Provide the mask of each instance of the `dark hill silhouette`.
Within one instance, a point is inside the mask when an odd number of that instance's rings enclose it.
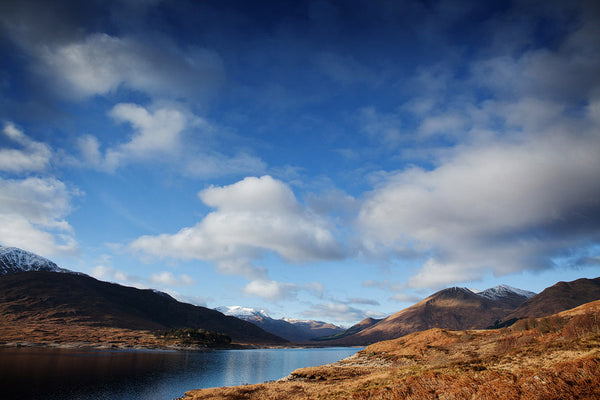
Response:
[[[207,308],[180,302],[163,293],[148,289],[144,290],[101,281],[85,275],[79,274],[48,272],[22,272],[0,276],[0,316],[9,315],[14,320],[33,322],[42,322],[49,321],[70,324],[84,324],[90,326],[123,328],[134,330],[161,330],[187,327],[207,330],[228,335],[237,343],[265,344],[284,344],[285,340],[269,333],[250,323]]]

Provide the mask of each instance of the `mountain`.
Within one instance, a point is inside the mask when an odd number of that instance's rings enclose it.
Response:
[[[322,336],[329,336],[344,332],[344,329],[332,324],[320,321],[291,319],[290,318],[278,319],[273,319],[263,310],[256,310],[252,308],[247,308],[239,306],[232,306],[228,307],[220,307],[215,309],[225,314],[233,316],[255,324],[266,331],[295,343],[305,343]]]
[[[407,334],[437,327],[456,330],[476,328],[485,328],[501,320],[513,310],[519,304],[526,300],[531,294],[505,286],[501,286],[477,293],[466,288],[454,287],[442,290],[434,294],[414,305],[398,312],[354,334],[334,340],[331,344],[362,345],[373,343],[378,341],[397,338]]]
[[[229,335],[235,343],[256,344],[285,344],[286,340],[264,331],[255,325],[210,309],[180,302],[167,295],[148,289],[144,290],[101,281],[82,274],[68,274],[44,271],[30,271],[0,276],[0,325],[7,324],[2,332],[14,333],[22,326],[39,327],[33,328],[35,332],[45,329],[47,334],[60,337],[62,333],[56,334],[55,329],[64,329],[63,334],[67,335],[78,326],[83,326],[88,332],[90,327],[123,329],[135,331],[148,331],[167,330],[175,328],[196,328]],[[45,324],[51,324],[51,329],[41,328]],[[0,341],[7,339],[0,337]]]
[[[29,271],[69,272],[72,272],[70,271],[59,267],[53,262],[36,254],[17,248],[0,246],[0,275]]]
[[[501,302],[509,307],[515,308],[522,304],[525,301],[536,295],[536,293],[516,288],[506,285],[499,285],[480,292],[476,292],[477,295],[493,300]]]
[[[600,277],[593,279],[588,279],[584,278],[569,282],[559,282],[524,302],[512,312],[504,318],[504,321],[512,321],[523,318],[532,317],[541,317],[549,315],[600,299]]]

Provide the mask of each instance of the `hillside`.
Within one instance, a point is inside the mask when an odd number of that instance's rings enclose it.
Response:
[[[357,333],[343,338],[332,341],[332,343],[343,345],[366,345],[379,341],[397,338],[407,334],[437,327],[449,329],[460,329],[485,328],[502,319],[513,310],[515,292],[511,294],[510,300],[505,301],[505,297],[491,298],[477,294],[465,288],[453,287],[435,293],[417,304],[400,311]],[[527,296],[521,295],[521,302],[526,300]]]
[[[549,315],[576,307],[580,305],[600,299],[600,278],[588,279],[584,278],[569,282],[559,282],[526,301],[503,319],[509,321],[532,316],[535,317],[540,317]]]
[[[200,328],[205,330],[230,336],[234,342],[248,344],[285,344],[285,340],[269,333],[248,322],[224,315],[214,310],[179,302],[166,294],[150,290],[143,290],[100,281],[85,275],[37,271],[8,274],[0,277],[0,341],[8,342],[29,339],[32,335],[44,342],[49,336],[61,341],[61,336],[68,336],[72,339],[78,339],[72,334],[79,329],[82,333],[79,341],[84,341],[91,330],[99,330],[106,328],[136,332],[166,330],[173,328]],[[26,328],[32,330],[29,335],[24,335]]]
[[[277,382],[226,388],[192,390],[186,393],[185,400],[266,399],[335,399],[372,400],[397,399],[426,400],[432,399],[525,400],[570,399],[600,399],[600,300],[554,316],[526,321],[533,325],[491,330],[471,330],[455,331],[437,328],[410,334],[397,339],[376,343],[342,361],[324,366],[299,369]]]
[[[276,319],[272,318],[263,310],[257,310],[250,308],[235,306],[230,307],[219,307],[217,310],[227,315],[234,316],[254,324],[266,331],[290,341],[294,343],[308,343],[312,339],[323,336],[334,335],[345,331],[344,329],[332,324],[320,321],[287,319]]]

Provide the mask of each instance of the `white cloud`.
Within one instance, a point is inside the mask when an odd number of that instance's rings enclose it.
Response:
[[[301,288],[297,285],[289,283],[284,283],[266,279],[253,280],[244,287],[243,292],[247,295],[261,297],[268,300],[275,301],[286,299],[294,298],[300,289]]]
[[[301,290],[321,296],[324,288],[318,283],[299,285],[270,280],[265,268],[255,266],[252,262],[261,258],[265,252],[273,252],[291,262],[305,262],[340,258],[342,250],[327,222],[306,210],[296,199],[290,188],[282,182],[267,176],[259,178],[247,178],[229,186],[211,187],[200,192],[199,196],[205,204],[215,209],[193,227],[184,228],[177,233],[141,237],[130,243],[130,248],[151,255],[181,259],[197,259],[215,262],[216,270],[227,275],[239,275],[251,280],[243,290],[245,294],[264,298],[273,301],[294,297]]]
[[[97,95],[102,95],[117,91],[121,86],[155,95],[188,96],[197,96],[204,92],[209,91],[223,79],[223,65],[219,56],[210,50],[198,48],[179,49],[175,44],[159,39],[144,43],[134,38],[121,38],[102,33],[95,33],[82,39],[64,43],[42,44],[23,43],[40,61],[38,68],[57,88],[63,96],[81,98]]]
[[[67,158],[68,162],[75,165],[81,165],[113,173],[118,168],[136,162],[150,162],[176,165],[183,175],[196,178],[211,178],[232,175],[262,174],[267,168],[266,163],[258,157],[242,152],[229,155],[212,150],[210,144],[203,143],[201,148],[197,143],[199,137],[208,137],[214,134],[215,128],[205,120],[176,105],[146,108],[132,103],[121,103],[114,106],[108,114],[117,122],[131,125],[134,132],[118,144],[106,149],[104,155],[101,149],[101,144],[97,137],[90,135],[83,135],[78,140],[79,159]]]
[[[186,127],[187,123],[185,115],[178,110],[169,108],[161,108],[151,113],[139,105],[127,103],[121,103],[113,107],[110,114],[117,121],[130,123],[135,131],[134,135],[126,142],[106,152],[105,161],[107,168],[112,170],[121,164],[134,160],[145,159],[162,154],[175,155],[181,148],[181,133]]]
[[[25,172],[37,172],[42,171],[48,168],[52,154],[50,147],[44,143],[34,141],[27,136],[20,130],[15,127],[12,123],[6,123],[2,132],[11,140],[22,147],[22,149],[14,149],[0,148],[0,171],[5,171],[14,173]]]
[[[213,261],[222,261],[259,258],[263,252],[270,251],[278,254],[289,261],[296,262],[335,259],[342,257],[342,250],[326,221],[308,212],[297,201],[292,191],[282,182],[267,176],[259,178],[247,178],[232,185],[220,187],[211,187],[199,193],[199,197],[207,205],[217,210],[206,215],[196,226],[184,228],[175,234],[164,234],[156,236],[142,236],[130,244],[131,248],[153,255],[183,259],[197,259]]]
[[[45,256],[50,256],[58,254],[72,254],[77,250],[78,246],[75,240],[72,228],[64,218],[71,212],[71,196],[78,193],[69,190],[61,181],[51,178],[30,178],[19,180],[7,180],[0,178],[0,241],[3,245],[23,248]]]
[[[190,286],[195,283],[193,278],[185,274],[182,274],[178,277],[174,276],[171,272],[163,271],[158,273],[151,275],[149,279],[152,283],[169,286]]]
[[[547,268],[550,264],[549,258],[563,251],[577,249],[599,233],[600,227],[596,222],[600,211],[600,140],[593,125],[587,132],[531,133],[521,141],[494,142],[481,146],[463,146],[453,151],[433,171],[413,167],[397,173],[369,195],[359,215],[359,225],[365,235],[367,248],[377,251],[376,247],[381,245],[386,249],[409,250],[431,255],[420,272],[408,282],[414,287],[438,287],[447,283],[480,278],[485,271],[502,274],[528,269]]]
[[[600,241],[600,127],[598,111],[600,89],[597,14],[584,14],[577,28],[556,42],[553,48],[534,48],[530,45],[505,53],[483,52],[470,66],[466,78],[458,78],[451,65],[426,67],[415,81],[421,83],[419,97],[405,104],[401,111],[413,113],[418,125],[415,129],[431,148],[428,167],[408,166],[398,172],[382,174],[383,178],[365,198],[357,222],[357,226],[366,254],[397,257],[402,253],[420,255],[423,265],[408,281],[409,286],[419,288],[437,288],[449,284],[479,279],[488,274],[500,275],[527,270],[553,268],[566,254],[575,259]],[[437,143],[436,136],[451,133],[455,145],[450,149],[445,142]]]

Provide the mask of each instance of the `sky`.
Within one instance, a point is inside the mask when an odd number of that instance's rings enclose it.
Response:
[[[537,292],[557,282],[600,276],[600,5],[595,1],[383,1],[291,1],[93,0],[87,1],[3,0],[0,4],[0,245],[18,247],[46,257],[66,268],[125,285],[162,290],[185,302],[211,307],[240,305],[265,310],[272,316],[322,320],[348,326],[367,317],[381,318],[411,305],[438,290],[455,285],[482,290],[502,283]]]

